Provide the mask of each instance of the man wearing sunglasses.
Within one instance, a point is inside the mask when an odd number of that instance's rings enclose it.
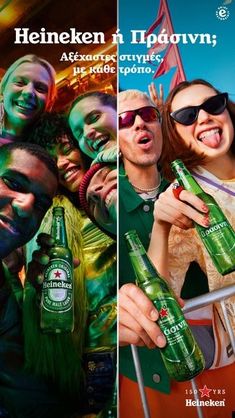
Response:
[[[169,381],[160,354],[157,350],[152,351],[147,348],[161,347],[165,346],[165,338],[155,322],[158,317],[158,313],[152,304],[138,287],[134,285],[135,279],[124,240],[124,233],[132,229],[136,229],[144,246],[148,247],[153,221],[153,214],[154,202],[158,196],[167,186],[166,181],[162,179],[157,165],[162,149],[161,116],[159,111],[148,95],[138,90],[127,90],[119,94],[119,141],[122,160],[119,169],[119,280],[121,286],[119,300],[119,328],[120,354],[120,370],[122,377],[120,388],[121,395],[120,410],[120,416],[127,417],[124,396],[126,384],[134,384],[130,379],[135,380],[135,374],[129,344],[134,344],[142,347],[139,351],[141,362],[145,369],[152,362],[156,365],[154,376],[150,372],[145,381],[146,385],[164,392],[169,392]]]
[[[143,372],[145,386],[165,394],[170,392],[170,382],[158,350],[149,350],[149,348],[164,347],[165,343],[165,338],[156,323],[158,313],[151,302],[135,284],[135,277],[129,258],[124,238],[124,233],[135,228],[146,250],[148,248],[152,229],[154,203],[160,194],[168,187],[168,183],[163,179],[158,167],[158,162],[161,155],[162,147],[161,116],[159,111],[148,95],[137,90],[127,90],[119,94],[119,141],[122,160],[119,169],[119,280],[120,284],[119,303],[119,330],[120,356],[120,371],[121,375],[120,388],[120,415],[124,418],[128,417],[129,404],[131,399],[135,399],[136,405],[138,394],[135,382],[136,378],[129,343],[139,346],[139,354]],[[190,266],[188,277],[196,274],[198,280],[203,273],[195,264]],[[140,411],[137,415],[137,409],[133,410],[137,417],[142,416],[141,407],[139,406]],[[175,206],[179,203],[176,199]]]

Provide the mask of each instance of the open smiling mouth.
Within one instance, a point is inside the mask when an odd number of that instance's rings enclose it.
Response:
[[[106,195],[105,200],[105,204],[106,208],[109,208],[110,204],[112,204],[112,201],[114,197],[115,197],[117,193],[117,189],[115,188],[113,189]]]
[[[31,103],[27,103],[19,101],[15,101],[15,104],[20,111],[24,113],[29,113],[35,110],[37,106],[35,104]]]
[[[103,135],[103,136],[98,138],[98,139],[94,141],[92,145],[94,150],[97,151],[101,148],[105,146],[106,144],[110,139],[110,135],[106,134],[108,135]]]
[[[75,166],[77,167],[74,167],[66,171],[66,172],[63,176],[64,180],[67,180],[74,175],[74,174],[79,172],[81,168],[80,166]]]
[[[146,144],[150,142],[151,141],[150,138],[146,137],[142,138],[137,142],[140,144]]]
[[[205,145],[211,148],[217,148],[220,144],[222,137],[222,130],[218,128],[214,128],[203,132],[200,134],[199,135],[197,139]]]

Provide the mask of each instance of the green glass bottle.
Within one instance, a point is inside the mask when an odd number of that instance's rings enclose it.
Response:
[[[204,358],[201,351],[196,342],[179,305],[175,298],[174,294],[166,282],[159,274],[148,257],[144,248],[136,232],[137,231],[130,231],[125,234],[129,254],[132,265],[135,272],[137,284],[149,298],[153,302],[159,313],[159,318],[157,322],[161,330],[166,337],[167,343],[165,347],[160,349],[163,360],[170,377],[178,381],[185,381],[191,379],[203,371],[205,364]]]
[[[179,184],[189,191],[196,195],[205,202],[209,209],[209,227],[206,228],[195,223],[195,227],[213,262],[216,268],[220,274],[225,275],[235,270],[235,233],[232,227],[222,211],[213,197],[204,191],[195,179],[187,169],[181,160],[176,160],[172,162],[171,166]]]
[[[42,287],[41,308],[41,314],[40,325],[43,332],[60,333],[64,333],[73,331],[74,325],[74,314],[73,301],[74,297],[73,292],[73,259],[71,251],[68,247],[67,240],[64,216],[64,207],[53,207],[53,216],[51,234],[55,241],[55,243],[48,253],[50,260],[44,271],[44,279]]]

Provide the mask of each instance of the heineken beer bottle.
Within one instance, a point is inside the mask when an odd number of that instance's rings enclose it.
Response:
[[[49,253],[50,260],[44,271],[44,279],[42,287],[41,310],[41,318],[40,322],[41,328],[44,332],[60,333],[71,332],[74,326],[73,293],[73,259],[71,251],[68,247],[67,240],[64,216],[64,211],[63,207],[53,207],[53,216],[51,234],[55,241],[54,246],[50,248]]]
[[[183,381],[191,379],[203,371],[205,364],[204,358],[183,315],[182,311],[172,291],[164,279],[158,273],[148,257],[144,248],[137,235],[136,231],[128,231],[125,235],[130,258],[136,277],[137,284],[149,298],[153,302],[159,313],[159,318],[157,322],[161,330],[166,337],[167,343],[165,347],[160,349],[163,360],[170,377],[178,381]]]
[[[235,270],[235,233],[232,227],[213,197],[205,192],[186,168],[181,160],[175,160],[171,165],[173,171],[179,183],[187,190],[193,193],[206,203],[209,209],[209,225],[207,228],[195,223],[195,227],[213,262],[216,268],[220,274],[225,275]]]

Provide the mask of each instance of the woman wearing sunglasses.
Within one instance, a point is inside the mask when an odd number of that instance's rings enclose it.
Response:
[[[228,99],[228,93],[221,93],[205,80],[195,80],[191,82],[184,81],[171,91],[166,101],[163,113],[163,133],[164,141],[163,152],[161,160],[164,174],[169,180],[175,179],[170,168],[170,163],[174,160],[180,158],[195,177],[205,191],[213,196],[235,229],[235,148],[234,136],[235,118],[235,104]],[[186,272],[191,261],[196,261],[207,275],[210,292],[235,282],[235,272],[231,273],[223,277],[218,273],[192,224],[192,220],[205,227],[209,226],[208,209],[198,197],[184,190],[175,199],[171,185],[160,197],[155,205],[155,219],[149,253],[153,261],[164,276],[168,277],[176,295],[180,295],[184,284]],[[205,385],[212,390],[222,388],[226,405],[217,412],[218,418],[229,418],[235,409],[234,390],[234,373],[235,369],[234,356],[225,328],[223,315],[220,305],[214,304],[209,306],[202,311],[197,311],[197,320],[193,315],[188,319],[192,321],[193,329],[206,358],[207,370],[195,379],[200,390]],[[234,310],[235,304],[231,297],[226,303],[230,318],[233,326],[235,322]],[[218,391],[215,396],[211,394],[210,398],[219,400]],[[212,417],[215,410],[211,407],[211,411]]]

